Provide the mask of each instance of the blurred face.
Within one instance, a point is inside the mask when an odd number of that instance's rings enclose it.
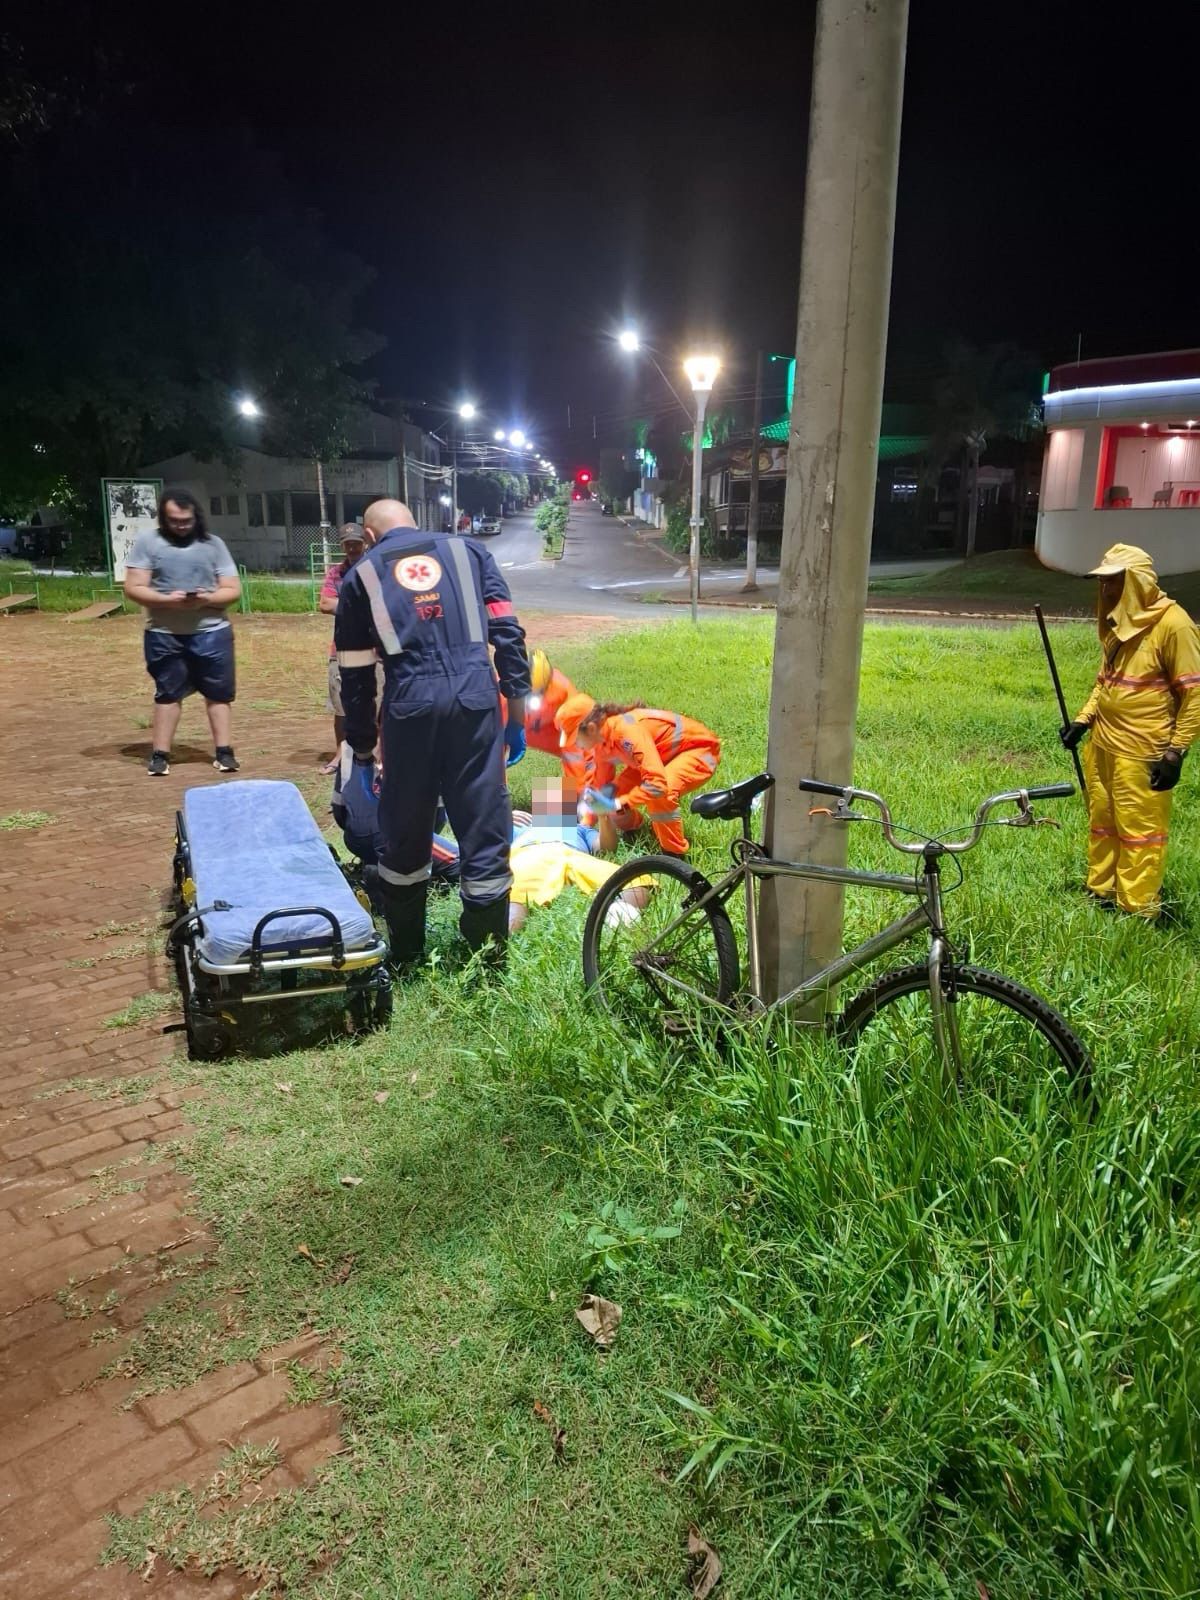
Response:
[[[195,530],[195,513],[193,509],[182,507],[172,500],[167,500],[163,507],[163,515],[167,530],[174,537],[185,539]]]
[[[1100,593],[1102,604],[1106,613],[1111,613],[1119,604],[1123,591],[1125,579],[1123,572],[1100,580]]]
[[[366,545],[363,539],[343,541],[343,550],[346,561],[351,565],[363,555]]]
[[[536,779],[532,787],[531,809],[535,818],[556,820],[565,819],[573,824],[577,819],[578,794],[574,784],[563,778]]]

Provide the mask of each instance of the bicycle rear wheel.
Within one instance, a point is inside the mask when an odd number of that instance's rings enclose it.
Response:
[[[675,1033],[693,1021],[703,1026],[705,1012],[726,1007],[737,989],[739,968],[735,935],[725,909],[713,899],[700,908],[698,903],[711,888],[710,880],[683,860],[667,856],[648,856],[625,863],[600,887],[589,909],[583,937],[583,972],[590,996],[618,1022],[635,1027],[650,1020]]]
[[[1091,1064],[1086,1049],[1063,1018],[1037,995],[1001,975],[968,966],[948,968],[942,975],[948,1023],[957,1034],[961,1067],[959,1088],[964,1095],[989,1099],[1015,1115],[1030,1112],[1037,1103],[1071,1096],[1082,1101],[1090,1094]],[[915,965],[886,973],[849,1003],[835,1024],[835,1035],[854,1059],[856,1071],[867,1071],[895,1081],[938,1081],[944,1069],[934,1036],[927,967]]]

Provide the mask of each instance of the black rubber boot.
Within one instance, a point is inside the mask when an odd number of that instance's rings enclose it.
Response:
[[[394,970],[402,971],[416,965],[422,959],[425,947],[427,880],[413,885],[397,886],[380,879],[379,884],[387,927],[390,952],[390,964]]]
[[[472,952],[485,951],[485,963],[499,971],[505,964],[508,929],[509,896],[505,896],[482,907],[464,903],[459,923],[460,931]]]

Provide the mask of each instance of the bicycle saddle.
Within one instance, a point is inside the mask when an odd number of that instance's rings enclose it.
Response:
[[[747,814],[756,796],[773,786],[775,779],[769,772],[764,772],[723,790],[709,792],[695,798],[690,803],[690,811],[699,817],[733,820]]]

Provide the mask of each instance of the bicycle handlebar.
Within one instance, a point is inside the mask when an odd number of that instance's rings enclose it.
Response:
[[[937,841],[942,852],[953,854],[965,853],[978,842],[990,812],[998,806],[1015,804],[1020,815],[1007,824],[1014,826],[1030,826],[1037,820],[1030,809],[1030,800],[1069,797],[1076,792],[1073,784],[1061,783],[998,793],[986,798],[978,808],[968,837],[956,843]],[[890,809],[882,797],[872,792],[827,783],[813,779],[801,779],[797,787],[802,791],[839,797],[839,808],[832,813],[835,820],[853,821],[870,819],[854,816],[849,809],[852,802],[866,802],[878,807],[883,834],[889,844],[902,853],[918,855],[926,851],[929,841],[903,842],[896,838]]]

